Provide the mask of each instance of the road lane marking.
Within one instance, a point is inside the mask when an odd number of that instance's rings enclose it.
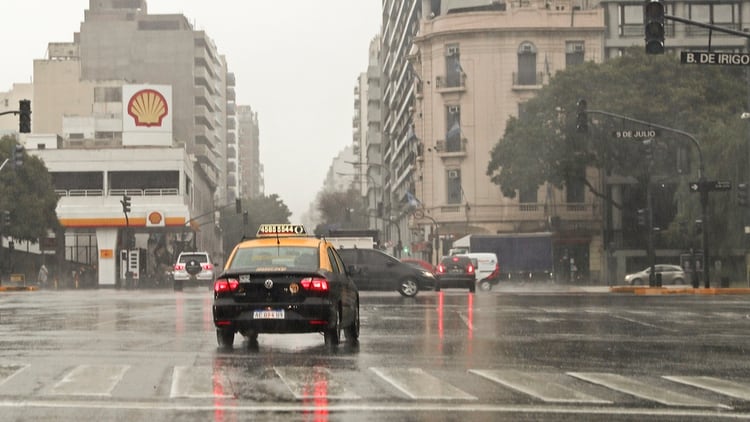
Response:
[[[172,383],[170,393],[170,398],[230,398],[235,397],[234,390],[230,382],[223,371],[216,368],[205,366],[191,367],[179,366],[175,366],[173,372]]]
[[[27,364],[25,365],[0,365],[0,386],[1,386],[15,376],[25,369],[31,366]]]
[[[750,385],[735,382],[707,376],[662,376],[667,380],[711,391],[723,395],[743,400],[750,401]]]
[[[579,379],[636,397],[670,406],[703,407],[719,407],[727,409],[731,409],[731,407],[718,403],[711,402],[695,397],[675,392],[617,374],[609,373],[594,373],[568,372],[569,375]]]
[[[513,370],[469,370],[469,372],[477,375],[504,386],[531,396],[549,403],[579,403],[602,404],[612,404],[611,401],[602,399],[583,393],[560,384],[550,382],[550,378],[549,374],[544,374],[524,373]]]
[[[329,369],[321,366],[313,367],[274,367],[274,370],[297,400],[316,399],[360,399],[361,397],[352,392],[348,391],[346,387],[335,379]]]
[[[425,372],[419,368],[380,368],[372,367],[369,369],[404,394],[413,399],[418,400],[422,399],[427,400],[478,400],[477,397],[471,395]]]
[[[355,404],[341,403],[328,405],[325,409],[330,414],[340,414],[346,412],[355,412],[365,418],[374,414],[383,419],[393,419],[398,417],[397,412],[412,414],[416,412],[436,412],[465,414],[469,419],[482,414],[496,414],[507,415],[511,418],[520,414],[527,414],[531,417],[541,415],[568,415],[585,415],[589,420],[591,416],[642,417],[653,419],[658,417],[676,420],[695,418],[702,420],[725,419],[729,420],[750,419],[750,412],[718,412],[714,409],[679,408],[623,407],[553,405],[537,405],[438,403],[425,402],[413,403],[393,402],[361,403]],[[152,411],[177,412],[193,414],[200,412],[214,413],[219,410],[230,416],[245,416],[249,413],[257,414],[258,418],[268,418],[270,413],[279,413],[288,419],[296,415],[308,416],[321,409],[314,405],[268,403],[264,404],[202,404],[174,401],[120,401],[30,400],[24,399],[18,401],[0,400],[0,408],[13,409],[77,409],[119,411]]]
[[[68,373],[63,378],[52,387],[51,394],[56,395],[72,395],[95,396],[110,397],[112,391],[115,387],[122,379],[127,371],[131,367],[128,365],[79,365]]]

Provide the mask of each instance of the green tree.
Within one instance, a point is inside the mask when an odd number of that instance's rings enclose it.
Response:
[[[15,239],[34,243],[47,236],[49,230],[53,231],[59,227],[59,223],[56,212],[56,207],[59,199],[54,190],[51,177],[43,161],[37,157],[29,155],[24,152],[23,165],[17,169],[14,165],[12,154],[16,141],[14,137],[5,136],[0,139],[0,163],[7,159],[9,160],[0,172],[0,210],[9,211],[11,218],[11,227],[2,227],[0,231],[6,236],[11,236]]]
[[[243,212],[247,212],[247,220],[246,224],[244,215],[237,213],[234,207],[228,207],[221,212],[220,222],[223,232],[224,249],[228,254],[235,245],[241,241],[243,237],[248,238],[254,237],[260,224],[269,223],[288,223],[292,213],[276,193],[255,198],[244,198],[241,200]]]
[[[748,178],[747,148],[748,126],[738,118],[747,106],[748,82],[743,68],[726,66],[683,66],[673,55],[646,55],[640,47],[626,50],[624,56],[599,64],[590,62],[558,72],[536,96],[525,104],[520,118],[512,117],[508,120],[505,133],[492,150],[486,173],[506,197],[514,197],[519,190],[536,188],[547,182],[560,189],[573,180],[584,183],[594,195],[602,196],[596,180],[587,180],[582,170],[590,166],[612,174],[642,178],[647,165],[641,141],[616,139],[612,134],[616,130],[649,128],[595,113],[588,113],[589,133],[577,133],[576,128],[576,103],[581,98],[585,98],[589,110],[601,110],[681,130],[692,134],[699,140],[704,158],[705,176],[713,180]],[[688,151],[691,167],[660,165],[652,180],[670,180],[679,184],[675,198],[680,214],[674,221],[692,221],[699,216],[699,195],[688,192],[687,183],[697,180],[698,155],[689,139],[679,135],[662,131],[656,139],[657,162],[664,164],[675,163],[681,151]],[[730,197],[712,194],[710,215],[726,216],[719,225],[714,218],[710,228],[715,240],[733,239],[730,243],[738,242],[739,216],[738,210],[730,208]]]
[[[318,195],[317,202],[321,222],[315,230],[316,235],[323,235],[332,229],[366,229],[368,225],[367,213],[360,193],[355,187],[351,187],[345,191],[323,191]]]

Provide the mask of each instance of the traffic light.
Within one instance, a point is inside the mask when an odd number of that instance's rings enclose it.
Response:
[[[737,186],[737,203],[739,206],[746,207],[749,205],[748,200],[748,183],[739,183]]]
[[[586,113],[587,109],[587,102],[583,99],[579,99],[577,103],[577,109],[576,128],[578,133],[584,133],[588,132],[588,122]]]
[[[640,226],[645,226],[646,224],[646,210],[644,209],[638,209],[637,212],[637,224]]]
[[[19,100],[19,133],[31,133],[31,109],[30,100]]]
[[[3,214],[2,223],[4,227],[10,227],[11,223],[11,218],[10,211],[6,210],[4,210],[2,214]]]
[[[127,214],[131,211],[131,197],[126,195],[123,195],[121,202],[123,210],[123,212]]]
[[[646,54],[663,54],[665,50],[665,5],[658,0],[652,0],[647,2],[644,8],[645,40]]]
[[[25,152],[25,148],[21,145],[15,144],[13,147],[12,160],[13,158],[13,165],[15,168],[19,168],[23,166],[24,162]]]

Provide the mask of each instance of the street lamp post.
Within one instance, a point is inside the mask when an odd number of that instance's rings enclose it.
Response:
[[[698,174],[698,183],[700,195],[701,215],[701,219],[703,227],[701,239],[703,254],[704,288],[710,288],[710,277],[708,229],[708,196],[709,191],[704,174],[705,167],[703,154],[698,140],[691,134],[681,130],[642,120],[633,118],[619,114],[601,110],[589,110],[585,109],[581,112],[588,114],[598,114],[644,125],[655,129],[659,129],[674,133],[685,137],[689,139],[695,147],[698,154],[699,161]]]
[[[439,227],[437,221],[432,217],[426,214],[423,209],[416,209],[413,214],[416,219],[428,218],[431,221],[434,228],[434,238],[435,242],[431,242],[432,248],[431,264],[437,265],[439,259],[442,252],[439,231]]]

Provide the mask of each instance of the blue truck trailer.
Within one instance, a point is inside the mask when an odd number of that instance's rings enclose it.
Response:
[[[502,279],[517,280],[550,280],[554,275],[555,264],[553,242],[553,232],[538,232],[532,233],[497,234],[493,235],[478,234],[469,236],[469,252],[494,252],[498,258]]]

